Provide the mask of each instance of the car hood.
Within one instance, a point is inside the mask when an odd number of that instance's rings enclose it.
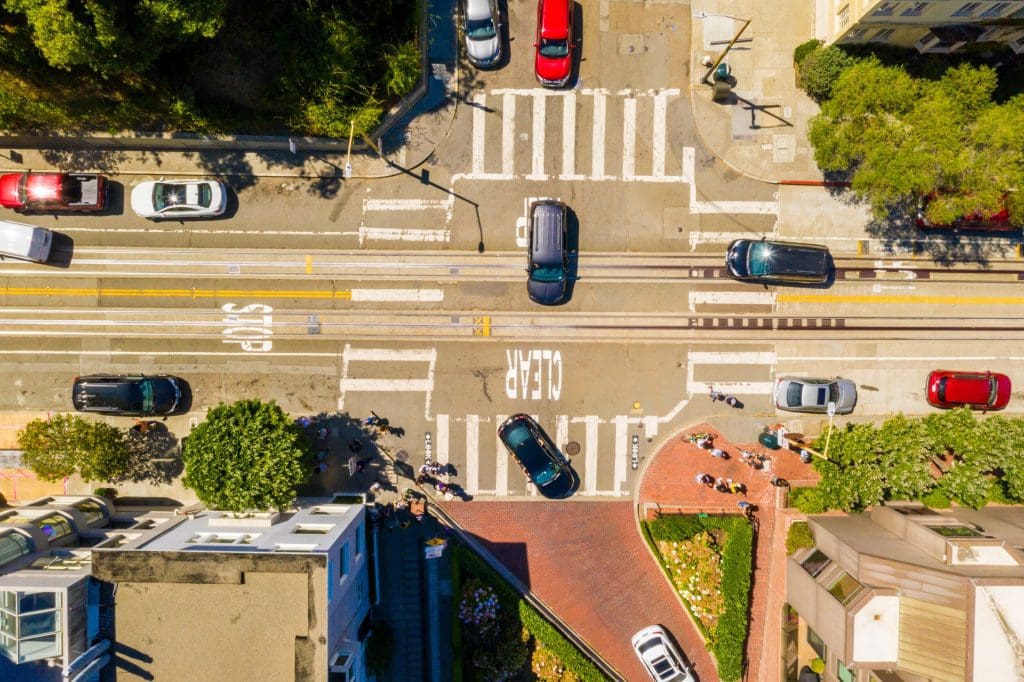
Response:
[[[550,499],[561,499],[570,495],[576,489],[576,477],[567,466],[561,467],[558,475],[546,484],[542,486],[537,486],[538,491],[544,496]]]
[[[546,81],[563,81],[568,78],[571,62],[572,50],[566,57],[555,58],[546,57],[538,53],[536,60],[536,73],[538,77]]]
[[[0,177],[0,205],[6,208],[20,208],[22,205],[18,197],[18,184],[22,174],[5,174]]]
[[[130,196],[131,209],[137,214],[141,216],[146,216],[154,214],[153,193],[155,185],[155,181],[144,181],[135,186],[132,190]]]
[[[494,61],[500,56],[500,44],[499,37],[496,36],[488,39],[479,40],[467,38],[466,43],[467,54],[471,61],[487,63]]]
[[[175,380],[170,378],[152,378],[153,396],[153,412],[159,414],[166,414],[174,411],[178,405],[181,395],[181,391]]]
[[[542,282],[532,279],[528,279],[527,283],[529,297],[535,302],[548,305],[559,303],[564,299],[567,289],[567,281],[564,279],[554,282]]]

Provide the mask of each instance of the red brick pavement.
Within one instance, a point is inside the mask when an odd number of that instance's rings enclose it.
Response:
[[[481,538],[483,544],[579,635],[629,681],[648,679],[632,650],[629,639],[638,629],[657,622],[665,626],[677,639],[702,682],[718,680],[713,661],[637,531],[631,502],[539,502],[474,501],[445,503],[445,508],[464,529]]]

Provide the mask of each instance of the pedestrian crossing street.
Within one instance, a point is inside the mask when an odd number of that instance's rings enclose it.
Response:
[[[539,88],[478,91],[472,95],[472,169],[461,177],[479,180],[507,180],[522,178],[528,180],[611,181],[678,183],[691,182],[692,167],[687,175],[682,147],[671,151],[668,141],[669,121],[679,119],[670,115],[676,108],[689,106],[678,89],[616,91],[587,88],[562,92]]]

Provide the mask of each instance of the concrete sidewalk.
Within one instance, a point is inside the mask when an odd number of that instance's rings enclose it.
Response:
[[[795,47],[815,36],[815,3],[763,3],[752,0],[694,0],[692,4],[692,25],[690,90],[697,130],[708,150],[738,172],[768,182],[820,181],[824,178],[816,165],[807,138],[808,120],[819,111],[817,105],[796,86],[796,74],[792,58]],[[703,57],[718,58],[748,19],[752,20],[725,59],[736,82],[729,102],[718,103],[711,101],[712,87],[700,82],[708,69],[700,64]]]

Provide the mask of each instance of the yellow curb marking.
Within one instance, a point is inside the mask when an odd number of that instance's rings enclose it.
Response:
[[[312,274],[313,270],[313,260],[311,255],[306,255],[305,260],[305,274]]]

